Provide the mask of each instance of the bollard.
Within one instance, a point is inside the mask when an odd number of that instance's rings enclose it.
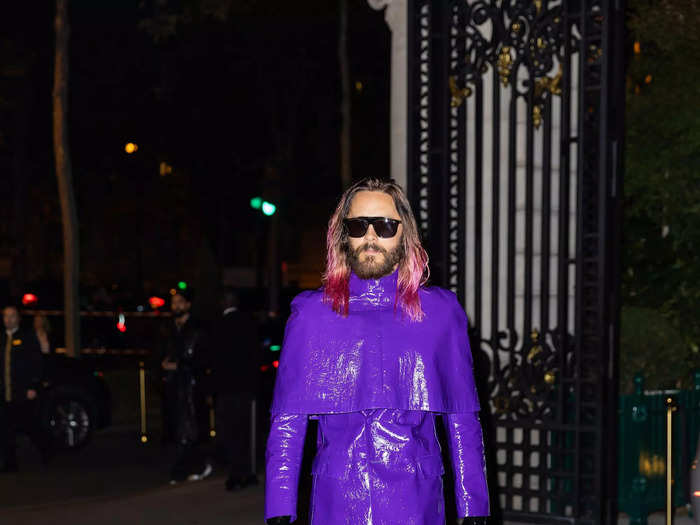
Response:
[[[146,411],[146,396],[145,373],[145,363],[140,360],[138,373],[139,379],[140,411],[140,442],[144,443],[148,442]]]
[[[216,437],[216,421],[214,401],[212,396],[207,397],[207,402],[209,406],[209,434],[211,438]]]
[[[250,429],[251,459],[251,463],[252,475],[255,476],[257,475],[256,457],[256,400],[254,397],[251,401],[251,422]]]
[[[673,457],[672,445],[673,431],[672,427],[673,419],[673,413],[676,409],[676,402],[674,398],[670,396],[666,398],[666,437],[667,441],[666,454],[666,525],[672,525],[673,521],[673,478],[672,461]]]

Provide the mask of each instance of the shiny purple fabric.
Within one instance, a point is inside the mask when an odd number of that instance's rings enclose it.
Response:
[[[482,438],[468,342],[466,338],[466,318],[453,293],[437,288],[420,291],[426,318],[422,323],[412,323],[393,311],[397,272],[381,279],[364,281],[352,275],[350,315],[343,319],[320,301],[320,291],[302,294],[293,301],[293,312],[287,326],[272,409],[271,429],[266,450],[266,489],[265,518],[288,515],[296,519],[297,491],[307,418],[319,419],[317,453],[312,466],[313,484],[310,512],[312,525],[360,524],[385,525],[397,524],[436,525],[445,523],[442,481],[443,467],[435,427],[435,412],[442,412],[456,484],[454,489],[458,516],[485,516],[489,511]]]
[[[419,293],[425,317],[421,322],[410,322],[394,304],[398,271],[377,280],[361,280],[353,273],[350,280],[350,304],[347,318],[337,314],[322,300],[322,290],[302,292],[292,302],[292,311],[286,327],[271,413],[335,413],[355,411],[371,408],[395,408],[441,412],[472,412],[480,409],[473,377],[473,367],[467,332],[466,314],[452,292],[436,287],[421,289]]]

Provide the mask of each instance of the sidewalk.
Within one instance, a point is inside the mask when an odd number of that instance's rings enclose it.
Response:
[[[263,523],[264,490],[262,484],[237,492],[226,492],[223,487],[224,477],[217,477],[199,482],[184,483],[173,487],[166,486],[126,497],[116,498],[95,498],[58,503],[31,505],[0,511],[0,523],[16,525],[35,525],[39,523],[82,525],[161,525],[259,525]]]

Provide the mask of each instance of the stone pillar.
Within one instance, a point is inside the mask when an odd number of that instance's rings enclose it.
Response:
[[[390,139],[391,149],[390,172],[393,179],[406,190],[407,186],[407,11],[407,0],[368,0],[369,5],[376,10],[385,9],[385,19],[392,33],[391,95],[391,135]]]

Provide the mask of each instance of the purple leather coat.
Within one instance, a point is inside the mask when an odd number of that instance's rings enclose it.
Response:
[[[392,524],[437,525],[445,522],[441,475],[445,473],[435,432],[435,413],[442,413],[455,477],[455,493],[458,516],[486,516],[489,512],[482,437],[468,341],[466,316],[453,293],[434,287],[420,290],[421,304],[426,315],[422,323],[411,322],[395,309],[396,272],[377,280],[362,280],[353,274],[350,281],[350,312],[346,318],[335,313],[322,300],[322,290],[301,293],[292,303],[292,314],[287,324],[272,407],[271,429],[266,450],[266,489],[265,518],[288,515],[296,519],[297,486],[308,418],[318,419],[318,451],[312,466],[313,484],[311,507],[311,525],[387,525]]]

